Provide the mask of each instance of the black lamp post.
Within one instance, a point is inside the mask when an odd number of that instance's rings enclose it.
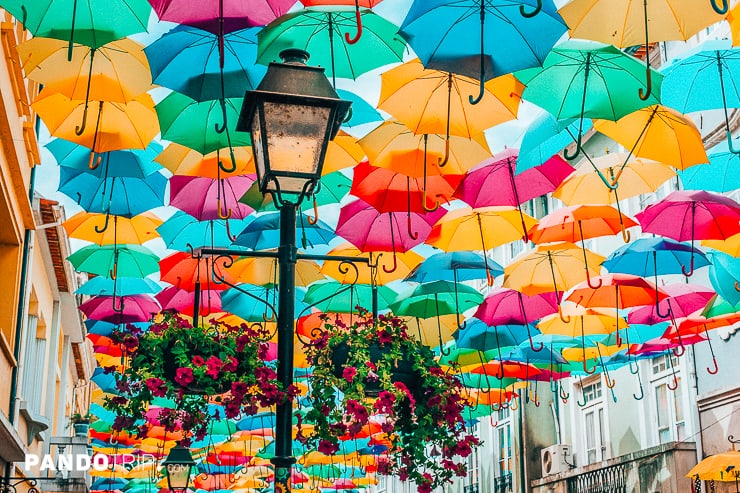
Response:
[[[293,363],[295,299],[295,265],[298,258],[296,243],[296,214],[301,201],[314,190],[320,178],[327,146],[337,133],[352,103],[340,99],[324,74],[324,68],[306,66],[309,56],[304,50],[290,49],[280,53],[283,63],[271,63],[265,76],[257,89],[246,93],[236,130],[250,132],[259,187],[263,194],[269,193],[280,212],[280,244],[277,254],[279,273],[277,328],[277,373],[279,381],[286,388],[293,383]],[[275,457],[271,460],[275,467],[275,493],[290,492],[291,469],[295,459],[292,454],[292,401],[288,400],[276,406]]]
[[[165,468],[168,488],[172,493],[185,493],[189,485],[191,472],[196,463],[192,457],[189,449],[183,446],[178,444],[171,449],[167,457],[162,464]]]

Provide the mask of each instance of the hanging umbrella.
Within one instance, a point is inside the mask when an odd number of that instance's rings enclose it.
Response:
[[[428,204],[429,200],[449,202],[453,194],[463,178],[463,175],[435,175],[426,177],[426,181],[420,177],[411,177],[400,172],[385,168],[370,165],[367,161],[363,161],[353,169],[353,178],[350,193],[382,212],[408,212],[423,213],[433,208],[434,204]]]
[[[75,294],[94,296],[102,295],[105,296],[127,296],[137,294],[156,294],[163,288],[156,282],[148,278],[128,277],[118,276],[115,280],[105,277],[97,276],[90,279],[80,286],[75,292]],[[93,330],[88,326],[88,332]]]
[[[278,284],[278,262],[276,258],[261,257],[244,257],[236,260],[232,265],[228,266],[228,272],[238,283],[252,284],[262,286],[270,286]],[[320,267],[315,261],[300,259],[295,263],[295,269],[296,285],[304,287],[316,281],[324,279],[324,276],[320,272]]]
[[[222,35],[248,27],[264,25],[286,13],[296,0],[206,0],[197,4],[184,0],[148,0],[160,20],[193,26],[213,33]]]
[[[352,105],[347,119],[342,123],[342,127],[353,127],[370,123],[381,123],[383,118],[374,106],[362,97],[354,92],[342,89],[336,89],[338,95],[340,99],[351,101]]]
[[[707,254],[711,259],[708,275],[711,285],[719,295],[733,306],[740,303],[740,260],[733,257],[722,252],[717,251]]]
[[[693,49],[674,59],[670,65],[663,70],[665,74],[665,91],[662,96],[662,103],[683,113],[709,109],[722,109],[724,113],[726,133],[730,152],[740,152],[733,147],[728,108],[740,108],[740,94],[735,76],[740,69],[740,49],[732,48],[729,40],[708,40]]]
[[[313,200],[314,218],[308,218],[311,223],[315,217],[318,217],[317,211],[318,207],[331,204],[339,204],[350,191],[352,180],[341,172],[331,172],[333,173],[323,175],[313,192],[311,196]],[[258,212],[275,211],[276,209],[274,202],[269,194],[265,195],[259,190],[259,183],[255,181],[245,194],[240,198],[240,202],[244,203],[253,208]]]
[[[174,310],[178,312],[192,317],[195,309],[195,293],[173,286],[164,289],[155,296],[163,310]],[[199,314],[202,318],[210,314],[222,311],[220,291],[214,290],[204,290],[200,291],[200,299],[198,304]]]
[[[113,297],[105,296],[96,296],[80,304],[79,308],[89,319],[119,323],[140,322],[144,322],[150,320],[161,308],[154,298],[146,295],[133,295],[118,298],[118,306],[116,306],[116,302]]]
[[[541,66],[549,51],[565,31],[566,27],[551,0],[512,2],[505,0],[484,1],[480,0],[416,0],[412,4],[398,33],[407,40],[426,68],[456,73],[480,80],[479,94],[468,96],[471,104],[480,101],[484,93],[484,82],[489,79],[529,67]]]
[[[70,99],[61,94],[44,90],[34,100],[32,107],[39,115],[53,136],[58,137],[83,145],[97,153],[114,150],[127,149],[145,149],[159,131],[159,126],[154,109],[154,102],[149,94],[142,94],[126,103],[112,102],[101,100],[92,102],[92,113],[89,118],[95,125],[84,125],[88,102],[84,100]]]
[[[736,482],[736,491],[740,491],[737,486],[740,475],[740,452],[734,450],[708,456],[701,461],[686,474],[686,477],[696,479],[707,481]]]
[[[558,119],[548,112],[544,112],[529,125],[522,138],[519,155],[517,161],[517,168],[522,171],[541,164],[570,144],[574,143],[581,127],[584,134],[593,127],[590,119],[582,120],[574,118]]]
[[[132,217],[164,205],[164,196],[168,180],[161,173],[153,173],[145,178],[125,177],[110,177],[101,179],[94,174],[84,171],[79,171],[64,166],[60,167],[59,191],[73,199],[87,211],[121,216]]]
[[[626,229],[639,225],[633,220],[627,216],[621,214],[616,208],[606,205],[574,205],[559,208],[540,219],[538,224],[529,233],[530,239],[536,243],[543,243],[559,241],[567,241],[573,243],[596,237],[616,235],[621,231],[626,236]]]
[[[637,239],[614,250],[601,265],[608,271],[630,274],[647,277],[670,274],[681,274],[690,263],[692,255],[692,249],[690,245],[666,238],[650,237],[645,237]],[[694,254],[696,268],[707,266],[711,263],[701,251],[695,249]]]
[[[366,284],[356,284],[344,285],[334,280],[323,280],[311,284],[306,291],[303,302],[307,307],[312,307],[328,313],[357,313],[358,306],[370,311],[373,298],[373,289],[377,290],[378,310],[384,312],[399,294],[388,286],[373,286]]]
[[[558,301],[556,293],[548,292],[531,295],[527,295],[513,289],[501,287],[496,287],[490,291],[478,308],[473,316],[489,325],[494,326],[511,324],[522,325],[534,322],[547,315],[558,312]]]
[[[629,324],[646,324],[651,325],[680,318],[684,318],[700,310],[704,309],[716,293],[713,289],[707,288],[702,286],[683,283],[674,283],[665,285],[661,288],[669,297],[659,301],[658,306],[648,306],[631,309],[627,318]],[[669,317],[659,316],[664,313],[670,313]]]
[[[609,273],[592,278],[596,287],[583,282],[573,287],[566,299],[584,307],[593,308],[612,308],[620,310],[635,307],[651,305],[655,300],[661,301],[669,296],[666,292],[641,277],[629,274]]]
[[[442,252],[433,254],[418,265],[404,280],[421,283],[439,280],[452,281],[456,283],[462,281],[491,279],[503,273],[503,267],[491,259],[485,259],[483,255],[468,251],[456,251],[452,252]]]
[[[254,219],[250,215],[243,219],[231,219],[221,220],[211,219],[202,221],[182,211],[178,211],[158,227],[157,231],[164,241],[167,248],[182,251],[187,251],[191,249],[202,247],[219,248],[228,248],[233,244],[229,231],[240,231]]]
[[[281,221],[279,212],[270,212],[257,217],[252,221],[239,233],[234,241],[235,245],[255,250],[262,250],[280,247],[280,237]],[[298,235],[303,243],[303,248],[316,245],[326,245],[335,238],[335,232],[326,224],[318,219],[314,224],[304,220],[303,213],[299,219]]]
[[[579,118],[581,122],[587,117],[615,120],[646,106],[659,103],[662,76],[654,71],[651,78],[654,90],[644,101],[638,94],[638,89],[643,87],[643,68],[640,61],[610,45],[584,40],[569,40],[557,45],[547,56],[541,69],[529,69],[516,73],[517,77],[526,85],[523,98],[545,109],[558,119]],[[580,123],[576,140],[576,150],[574,155],[565,154],[566,159],[573,159],[581,150],[583,127]]]
[[[740,161],[738,154],[730,151],[726,140],[713,148],[707,159],[709,164],[693,166],[678,173],[681,180],[682,188],[686,190],[701,190],[720,193],[731,192],[740,187],[740,176],[736,171]]]
[[[322,175],[327,175],[334,172],[355,166],[365,157],[365,152],[360,146],[356,138],[340,129],[334,139],[329,142],[322,170]]]
[[[679,40],[685,41],[703,29],[722,20],[723,16],[717,13],[708,2],[689,3],[679,0],[646,0],[642,2],[601,0],[575,0],[558,10],[569,27],[570,37],[595,40],[621,48],[642,45],[646,46],[647,91],[639,93],[646,100],[651,90],[649,45],[660,41]]]
[[[251,208],[238,201],[252,184],[255,178],[251,175],[231,176],[227,178],[215,179],[192,176],[184,176],[175,175],[170,180],[170,205],[183,211],[200,220],[231,219],[244,219],[252,212]]]
[[[62,224],[69,237],[93,242],[99,245],[114,244],[141,244],[158,237],[157,229],[163,222],[150,212],[145,213],[129,218],[114,216],[112,227],[108,227],[110,219],[107,214],[90,213],[82,211],[65,220]]]
[[[679,241],[690,240],[693,254],[694,248],[694,241],[698,239],[725,239],[740,231],[740,206],[733,200],[723,196],[702,191],[675,191],[656,203],[650,205],[636,216],[642,227],[643,231],[662,235]],[[694,258],[692,254],[689,270],[683,270],[685,275],[690,276],[694,269]]]
[[[233,278],[225,267],[229,263],[229,259],[221,257],[193,257],[190,253],[182,252],[177,252],[159,260],[158,267],[160,274],[160,279],[182,289],[189,291],[196,291],[196,284],[204,290],[222,290],[230,288],[226,283],[233,283]]]
[[[77,171],[87,172],[103,180],[114,177],[124,177],[145,178],[163,168],[153,160],[161,150],[161,146],[153,141],[144,149],[129,149],[110,151],[97,155],[97,159],[91,159],[91,151],[85,147],[63,139],[54,139],[45,146],[53,155],[59,165]]]
[[[460,314],[479,305],[484,297],[475,289],[467,285],[448,281],[432,281],[426,283],[422,283],[399,294],[397,299],[388,307],[396,314],[402,316],[412,316],[420,318],[427,318],[450,314]]]
[[[175,175],[194,176],[216,179],[222,176],[226,167],[232,175],[256,174],[250,147],[240,146],[233,148],[234,160],[230,165],[235,166],[232,172],[224,162],[230,157],[228,148],[220,149],[204,155],[199,152],[177,143],[170,143],[154,160]],[[222,165],[218,166],[220,161]]]
[[[629,114],[616,121],[602,120],[594,120],[594,129],[621,144],[629,150],[627,158],[632,155],[661,162],[681,170],[685,170],[694,165],[709,162],[700,133],[693,121],[688,117],[668,107],[659,105],[651,105]]]
[[[67,258],[77,271],[90,273],[104,277],[145,277],[158,271],[159,267],[158,263],[159,259],[150,249],[139,245],[128,245],[113,244],[109,245],[88,245],[79,249]]]
[[[17,19],[35,36],[69,40],[69,50],[68,59],[71,60],[74,42],[96,48],[131,34],[146,32],[151,9],[145,0],[115,0],[110,2],[100,3],[93,0],[42,0],[30,3],[25,0],[3,0],[2,7],[9,12]]]
[[[356,200],[345,205],[341,208],[336,229],[336,234],[353,244],[363,252],[404,252],[423,242],[432,230],[432,225],[446,212],[441,209],[434,212],[424,214],[414,213],[383,213],[361,200]]]
[[[464,76],[425,68],[419,59],[414,59],[381,74],[381,89],[378,108],[385,111],[405,125],[416,134],[440,134],[461,136],[471,139],[481,132],[496,125],[516,118],[523,87],[511,73],[491,80],[485,84],[484,96],[479,104],[471,105],[467,97],[478,89],[478,81]]]
[[[701,244],[705,247],[720,251],[734,257],[740,257],[740,232],[726,239],[720,240],[702,240]]]
[[[270,62],[279,60],[279,55],[284,49],[295,48],[304,50],[311,54],[311,64],[326,68],[327,73],[333,80],[338,77],[355,79],[366,72],[391,63],[400,62],[406,47],[404,41],[396,36],[397,26],[369,10],[359,11],[364,34],[354,44],[345,41],[344,32],[355,30],[357,22],[355,12],[335,7],[327,7],[320,9],[301,9],[282,16],[269,24],[258,34],[259,48],[257,62],[266,65]]]
[[[404,278],[424,260],[422,256],[410,249],[408,252],[395,252],[395,265],[387,253],[369,254],[370,266],[360,262],[349,265],[345,262],[325,261],[321,267],[321,273],[339,281],[344,284],[357,282],[363,284],[372,284],[383,285]],[[331,249],[326,255],[330,256],[334,255],[346,257],[354,257],[358,259],[368,257],[356,247],[345,243]],[[396,268],[391,268],[393,263]]]
[[[598,267],[605,258],[599,255],[568,242],[553,243],[537,245],[534,250],[526,252],[513,260],[505,269],[504,287],[515,289],[525,294],[531,295],[546,292],[561,292],[569,289],[591,276],[599,275]]]

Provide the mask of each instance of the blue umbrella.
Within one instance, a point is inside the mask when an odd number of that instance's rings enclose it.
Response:
[[[127,296],[137,294],[155,294],[162,290],[162,287],[154,280],[147,278],[125,277],[121,276],[114,280],[106,277],[98,276],[86,282],[75,291],[75,294],[94,296]]]
[[[703,190],[722,193],[732,191],[740,188],[740,173],[737,172],[740,167],[740,158],[737,153],[730,152],[729,144],[725,141],[713,148],[713,152],[708,155],[709,163],[695,165],[678,172],[684,189],[691,190]]]
[[[66,140],[57,138],[45,145],[60,166],[89,173],[100,179],[116,177],[129,177],[144,178],[161,169],[163,166],[153,161],[162,150],[161,145],[155,142],[150,143],[145,150],[133,149],[110,151],[99,154],[99,160],[90,160],[90,149]]]
[[[470,96],[471,105],[477,103],[484,95],[484,81],[522,69],[541,66],[549,51],[567,29],[552,0],[523,0],[515,3],[510,0],[414,0],[398,33],[404,37],[423,63],[424,67],[468,76],[480,80],[480,93],[476,97]]]
[[[672,274],[682,274],[686,268],[691,262],[692,250],[690,245],[666,238],[650,237],[641,238],[620,247],[610,254],[602,264],[610,273],[620,273],[631,274],[645,277]],[[695,257],[694,262],[696,268],[709,265],[710,261],[702,252],[692,249]]]
[[[117,394],[118,392],[116,388],[116,381],[115,377],[113,373],[106,373],[102,367],[96,367],[93,372],[91,377],[91,381],[97,385],[104,392]]]
[[[459,251],[457,252],[444,252],[433,254],[414,268],[404,280],[422,283],[440,280],[457,282],[492,278],[504,273],[503,267],[491,260],[486,261],[482,255],[468,251]]]
[[[381,123],[383,119],[382,115],[373,106],[360,96],[351,91],[340,89],[336,89],[339,99],[348,100],[352,102],[349,115],[349,119],[341,125],[351,127],[373,122]]]
[[[127,483],[127,479],[115,478],[101,478],[103,477],[97,479],[91,484],[90,489],[97,490],[119,490],[123,488]]]
[[[730,152],[739,153],[732,145],[728,108],[740,108],[740,49],[732,47],[730,39],[706,41],[677,59],[663,70],[665,74],[661,96],[663,104],[684,113],[696,111],[723,108],[728,142]]]
[[[160,173],[154,173],[144,178],[126,177],[113,177],[101,178],[90,173],[62,166],[60,170],[60,182],[58,190],[73,199],[88,212],[107,213],[127,217],[132,217],[139,214],[164,205],[164,196],[167,183],[167,179]]]
[[[709,270],[709,279],[712,286],[722,299],[727,301],[730,305],[734,306],[740,303],[740,258],[733,257],[723,252],[717,251],[712,251],[708,253],[712,261]]]
[[[200,221],[196,218],[182,211],[178,211],[156,229],[168,248],[183,251],[188,251],[193,248],[206,247],[215,248],[231,246],[233,239],[230,235],[231,230],[239,231],[243,229],[254,219],[250,216],[242,219],[208,220]]]
[[[150,64],[154,83],[172,89],[188,96],[197,101],[204,101],[228,98],[242,98],[245,92],[256,88],[266,72],[266,66],[256,65],[257,43],[256,34],[259,28],[249,28],[231,32],[223,35],[224,58],[220,59],[218,46],[220,37],[207,31],[184,25],[178,25],[144,49]]]
[[[546,112],[532,122],[523,136],[516,165],[517,172],[521,173],[526,170],[540,165],[567,146],[575,142],[579,131],[579,120],[574,118],[558,120],[551,114]],[[587,132],[593,126],[591,120],[587,119],[583,123],[583,132]]]
[[[239,284],[224,291],[221,297],[222,309],[250,322],[260,322],[272,319],[276,317],[276,308],[278,304],[278,293],[276,289],[272,287],[259,286],[250,284]],[[301,301],[306,291],[301,288],[296,288],[296,313],[304,308],[304,305]]]
[[[129,325],[132,325],[142,330],[147,330],[151,323],[152,322],[138,322],[124,325],[111,323],[111,322],[86,319],[84,323],[87,329],[88,333],[100,335],[108,337],[112,334],[114,330],[119,330]]]
[[[255,250],[278,248],[280,241],[280,213],[271,211],[258,217],[244,228],[234,241],[234,245],[241,246]],[[314,224],[309,223],[301,213],[300,228],[300,235],[304,248],[318,244],[328,244],[337,236],[333,229],[323,222],[319,220]]]
[[[534,326],[520,325],[508,325],[490,326],[484,322],[476,318],[467,319],[464,328],[458,329],[453,335],[456,341],[457,347],[463,349],[476,349],[480,351],[487,351],[496,350],[498,359],[502,358],[502,348],[509,347],[514,347],[527,340],[532,332],[540,333]]]

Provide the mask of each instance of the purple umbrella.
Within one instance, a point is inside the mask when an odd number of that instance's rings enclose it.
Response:
[[[159,19],[192,26],[217,34],[225,34],[248,27],[265,25],[286,13],[296,2],[295,0],[202,0],[195,2],[191,0],[149,0]]]
[[[245,175],[216,179],[194,176],[185,176],[175,175],[170,178],[170,204],[194,217],[200,221],[219,219],[243,219],[253,212],[252,208],[238,201],[245,194],[254,181],[254,175]]]
[[[99,296],[93,297],[80,305],[79,308],[89,319],[114,323],[119,324],[150,321],[153,316],[161,310],[160,306],[155,299],[147,295],[131,295],[129,296],[122,296],[115,298],[112,296]]]

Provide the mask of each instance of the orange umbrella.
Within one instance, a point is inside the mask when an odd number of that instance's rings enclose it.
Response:
[[[194,257],[186,252],[177,252],[160,260],[160,279],[187,291],[194,291],[197,285],[205,290],[224,290],[229,288],[228,284],[215,282],[212,278],[224,279],[232,285],[235,281],[224,265],[228,262],[226,258]]]
[[[224,176],[223,161],[230,158],[228,148],[219,150],[203,155],[197,151],[176,143],[170,143],[154,160],[175,175],[198,176],[216,179]],[[234,155],[236,168],[230,173],[234,175],[256,173],[250,148],[242,146],[232,148]],[[222,163],[222,167],[217,166],[220,160]]]
[[[359,144],[356,138],[340,130],[334,139],[329,142],[322,170],[322,175],[326,175],[339,170],[349,168],[358,164],[365,156],[365,152]]]
[[[621,214],[616,208],[606,205],[574,205],[560,208],[541,218],[535,228],[529,230],[529,238],[536,243],[542,243],[559,241],[578,242],[591,238],[614,235],[621,231],[623,235],[627,235],[626,229],[639,225],[634,220]]]
[[[141,244],[159,237],[156,228],[163,224],[161,220],[149,211],[130,218],[113,216],[113,228],[108,227],[110,215],[106,214],[92,213],[82,211],[76,214],[62,223],[69,237],[93,242],[99,245],[114,244]]]

